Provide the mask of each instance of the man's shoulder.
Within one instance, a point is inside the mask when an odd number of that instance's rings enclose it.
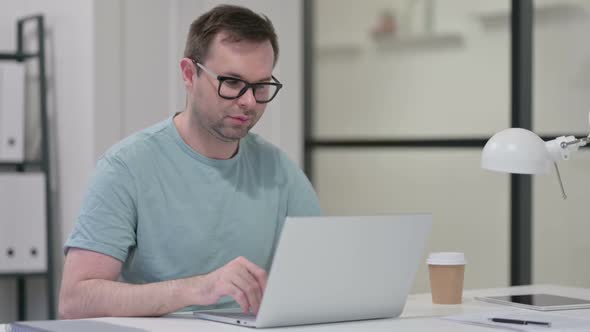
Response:
[[[102,158],[114,159],[118,159],[124,162],[135,159],[142,156],[149,156],[158,145],[154,143],[167,138],[165,132],[171,123],[171,118],[167,118],[167,119],[142,130],[132,134],[115,144],[105,152]]]
[[[268,161],[272,160],[276,162],[282,162],[285,157],[285,153],[278,147],[261,136],[255,133],[249,133],[243,141],[248,154],[255,154],[259,156],[264,161]]]
[[[261,162],[266,163],[272,162],[276,164],[281,168],[289,170],[298,167],[294,161],[289,158],[286,152],[256,133],[250,133],[246,136],[245,140],[247,147],[249,153],[255,152],[255,154],[259,156]]]
[[[275,153],[281,150],[276,146],[261,136],[255,133],[250,132],[242,141],[251,148],[261,151],[268,152],[273,152]]]

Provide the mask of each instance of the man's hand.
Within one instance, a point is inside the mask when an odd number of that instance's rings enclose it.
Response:
[[[231,296],[240,306],[244,313],[252,312],[256,314],[258,312],[267,281],[267,273],[261,268],[257,266],[243,257],[238,257],[222,267],[206,275],[197,277],[199,282],[197,287],[198,291],[197,297],[200,301],[196,304],[205,305],[215,304],[222,296]]]

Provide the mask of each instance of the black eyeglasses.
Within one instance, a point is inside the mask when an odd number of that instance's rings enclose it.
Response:
[[[252,89],[255,100],[258,103],[267,103],[274,99],[283,85],[273,76],[271,76],[275,82],[268,82],[250,83],[244,80],[235,77],[218,75],[212,71],[196,61],[191,59],[195,65],[204,70],[208,74],[219,81],[218,94],[221,98],[232,100],[230,99],[237,99],[246,93],[248,89]]]

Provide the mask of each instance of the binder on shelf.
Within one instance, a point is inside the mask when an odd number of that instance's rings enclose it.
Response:
[[[0,265],[0,275],[15,276],[17,283],[17,316],[20,321],[27,321],[27,288],[26,277],[30,274],[43,275],[49,286],[46,287],[48,316],[51,320],[56,318],[55,306],[54,271],[52,257],[48,253],[51,249],[53,220],[51,211],[52,205],[49,189],[51,185],[49,151],[49,131],[47,111],[47,85],[45,48],[46,32],[43,15],[30,15],[16,20],[16,47],[13,51],[0,53],[0,167],[0,197]],[[38,77],[32,80],[38,85],[38,99],[30,113],[25,108],[26,88],[28,84],[25,74],[25,67],[31,60],[38,65]],[[40,156],[30,161],[41,171],[34,171],[26,165],[25,142],[33,132],[38,132],[40,137]],[[28,25],[35,27],[36,47],[26,48],[28,36],[24,36]],[[27,122],[40,124],[40,131],[25,127]],[[31,129],[32,133],[27,133],[27,129]]]
[[[43,273],[47,271],[47,245],[45,183],[45,175],[41,173],[18,173],[0,173],[0,221],[0,274],[33,273]]]
[[[24,99],[25,95],[25,69],[24,64],[15,62],[0,63],[0,162],[22,162],[24,159],[24,129],[25,107]]]

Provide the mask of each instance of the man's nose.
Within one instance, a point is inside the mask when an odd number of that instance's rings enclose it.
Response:
[[[256,103],[256,99],[255,99],[253,90],[252,88],[248,88],[248,89],[238,100],[240,107],[247,108],[253,107]]]

